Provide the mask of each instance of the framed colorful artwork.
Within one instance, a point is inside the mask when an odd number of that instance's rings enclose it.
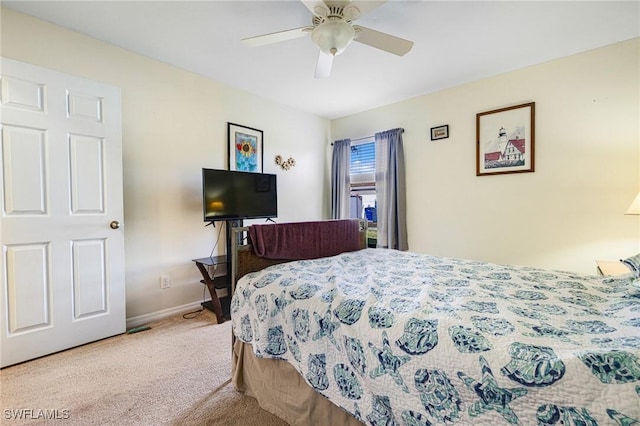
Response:
[[[476,176],[499,174],[530,172],[534,171],[535,114],[535,113],[535,102],[523,104],[476,114]]]
[[[262,173],[263,169],[263,132],[257,129],[248,127],[233,123],[228,123],[228,166],[229,170]]]

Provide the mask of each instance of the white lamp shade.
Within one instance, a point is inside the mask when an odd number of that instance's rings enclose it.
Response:
[[[355,31],[351,25],[343,21],[338,20],[334,21],[326,21],[317,26],[313,31],[311,35],[312,39],[322,52],[334,55],[338,55],[344,51],[348,45],[352,42],[355,35]]]
[[[625,214],[630,215],[640,215],[640,192],[635,198],[629,207]]]

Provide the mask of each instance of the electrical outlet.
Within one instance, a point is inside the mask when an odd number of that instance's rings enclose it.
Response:
[[[170,277],[167,275],[164,275],[160,276],[160,288],[162,289],[166,289],[171,287]]]

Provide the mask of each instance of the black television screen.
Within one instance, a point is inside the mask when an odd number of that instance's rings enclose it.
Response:
[[[203,205],[204,221],[210,222],[212,221],[261,218],[272,218],[277,216],[277,191],[275,174],[258,173],[211,169],[202,168]]]

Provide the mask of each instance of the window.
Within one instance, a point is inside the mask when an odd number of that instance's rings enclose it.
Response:
[[[350,171],[351,175],[371,174],[375,173],[375,147],[374,142],[364,142],[366,143],[354,144],[352,142],[351,148]]]
[[[375,180],[375,146],[374,137],[359,140],[351,143],[350,171],[351,189],[351,217],[358,218],[366,218],[372,227],[377,222]]]

